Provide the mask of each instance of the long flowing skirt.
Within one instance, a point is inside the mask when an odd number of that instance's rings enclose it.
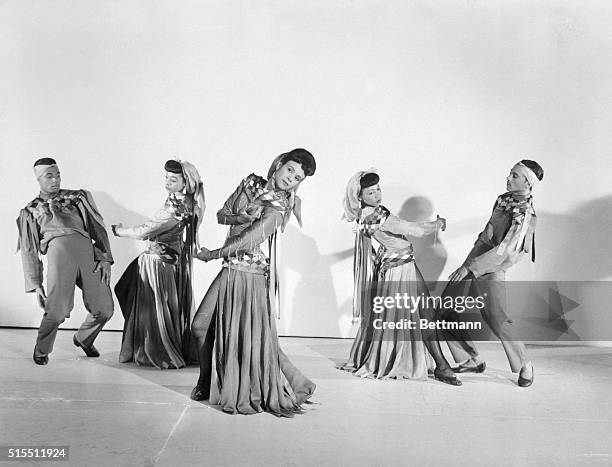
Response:
[[[156,254],[143,253],[128,266],[128,267],[114,289],[125,319],[121,349],[119,358],[119,362],[134,362],[139,365],[152,366],[162,369],[185,367],[185,361],[182,354],[183,325],[177,289],[175,266],[160,259]]]
[[[267,279],[265,275],[238,270],[224,267],[220,275],[219,290],[216,306],[216,330],[213,354],[214,358],[210,402],[221,406],[224,412],[250,414],[266,411],[281,416],[289,416],[300,411],[301,404],[311,397],[315,389],[315,384],[303,375],[290,361],[279,346],[274,316],[272,315],[268,295]]]
[[[426,379],[428,370],[433,368],[433,360],[426,349],[419,326],[421,315],[420,307],[407,309],[401,301],[399,306],[385,307],[378,313],[373,312],[372,299],[370,303],[362,307],[363,312],[362,321],[352,347],[349,359],[341,368],[361,377],[383,379],[393,378]],[[429,296],[428,290],[420,272],[413,261],[386,270],[372,287],[371,298],[378,297],[410,297]],[[384,324],[391,323],[406,323],[403,319],[412,322],[414,329],[403,328],[392,329]]]

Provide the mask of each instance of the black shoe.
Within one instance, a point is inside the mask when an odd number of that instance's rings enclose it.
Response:
[[[77,339],[75,334],[73,337],[73,341],[74,345],[81,348],[85,353],[87,357],[98,357],[101,355],[100,354],[93,344],[89,347],[87,347],[83,346]]]
[[[518,386],[521,387],[528,387],[532,385],[534,378],[534,371],[532,367],[532,377],[529,379],[523,377],[520,371],[518,381]]]
[[[203,387],[197,386],[192,390],[190,397],[192,400],[197,401],[201,401],[208,400],[210,397],[210,390],[206,391]]]
[[[441,369],[440,371],[438,367],[434,371],[434,379],[442,382],[448,384],[456,386],[461,386],[462,384],[461,380],[454,375],[455,374],[449,375],[445,375]]]
[[[33,357],[32,356],[33,360],[37,365],[47,365],[49,360],[47,355],[41,356],[37,356],[36,353],[36,347],[34,348]]]
[[[456,373],[464,373],[468,372],[479,373],[483,373],[486,368],[486,362],[482,362],[478,364],[467,364],[464,362],[451,369]]]

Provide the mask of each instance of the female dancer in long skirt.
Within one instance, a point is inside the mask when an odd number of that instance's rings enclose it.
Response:
[[[381,203],[382,196],[377,173],[371,172],[357,172],[349,181],[344,200],[344,218],[350,222],[356,221],[354,317],[361,318],[361,324],[351,350],[349,360],[342,368],[362,377],[385,379],[389,378],[426,379],[428,374],[428,349],[435,362],[434,379],[453,385],[461,385],[442,353],[436,331],[422,326],[422,318],[428,322],[435,316],[434,309],[428,310],[424,298],[429,296],[429,291],[415,262],[412,245],[406,236],[423,237],[445,227],[445,220],[440,218],[431,222],[411,222],[405,221],[390,213]],[[416,298],[421,297],[421,305],[410,307],[410,297]],[[379,244],[378,249],[373,252],[373,242]],[[393,300],[400,296],[400,301]]]
[[[300,411],[300,407],[314,392],[315,384],[296,369],[280,348],[276,331],[274,311],[275,291],[277,285],[275,249],[277,228],[283,229],[293,212],[300,222],[300,201],[295,192],[306,177],[314,174],[316,166],[313,156],[305,149],[295,149],[277,157],[270,168],[267,179],[251,174],[242,181],[217,214],[219,223],[231,225],[224,247],[210,251],[204,248],[197,256],[200,260],[223,259],[222,269],[211,285],[199,308],[192,324],[192,330],[200,349],[200,378],[191,395],[193,400],[206,400],[219,405],[228,413],[250,414],[265,411],[281,416],[290,416]],[[269,245],[269,256],[265,256],[259,246],[266,240]]]
[[[153,366],[162,369],[184,367],[189,358],[190,342],[189,336],[191,313],[193,306],[191,275],[192,256],[197,245],[197,229],[201,221],[205,207],[202,181],[198,172],[192,164],[186,161],[168,160],[165,165],[165,188],[168,194],[163,205],[151,219],[143,224],[127,228],[120,224],[111,226],[113,233],[117,236],[147,241],[147,250],[136,258],[128,267],[116,285],[115,292],[125,319],[122,344],[119,358],[120,362],[134,362],[140,365]]]

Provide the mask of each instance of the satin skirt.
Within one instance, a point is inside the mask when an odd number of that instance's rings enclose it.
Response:
[[[373,313],[372,299],[369,303],[362,307],[364,315],[351,349],[349,360],[339,368],[352,372],[359,377],[382,379],[427,379],[428,370],[433,370],[434,363],[426,348],[418,324],[421,317],[420,308],[412,310],[395,307],[386,307],[379,313]],[[371,299],[375,296],[384,297],[394,297],[398,294],[416,297],[429,295],[428,289],[415,263],[411,261],[385,271],[378,279],[372,290]],[[380,325],[390,322],[401,322],[403,318],[415,322],[415,329],[390,329]]]
[[[119,362],[134,362],[139,365],[156,367],[160,369],[179,368],[186,366],[182,353],[182,340],[183,336],[176,277],[176,265],[164,261],[154,254],[142,253],[128,267],[115,287],[115,292],[123,313],[125,321]]]
[[[301,411],[300,407],[314,392],[315,384],[303,375],[290,361],[279,346],[275,321],[269,302],[267,275],[225,267],[221,271],[216,307],[216,322],[210,402],[221,406],[224,411],[230,413],[252,414],[264,411],[280,416],[289,416]]]

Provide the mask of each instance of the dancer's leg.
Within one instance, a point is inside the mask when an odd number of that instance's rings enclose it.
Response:
[[[195,339],[199,355],[200,373],[197,385],[192,394],[192,399],[195,392],[198,388],[201,392],[199,400],[208,398],[210,391],[212,368],[212,359],[215,331],[215,323],[217,299],[219,290],[219,285],[223,271],[221,271],[212,282],[195,315],[191,327],[191,331],[192,335]]]

